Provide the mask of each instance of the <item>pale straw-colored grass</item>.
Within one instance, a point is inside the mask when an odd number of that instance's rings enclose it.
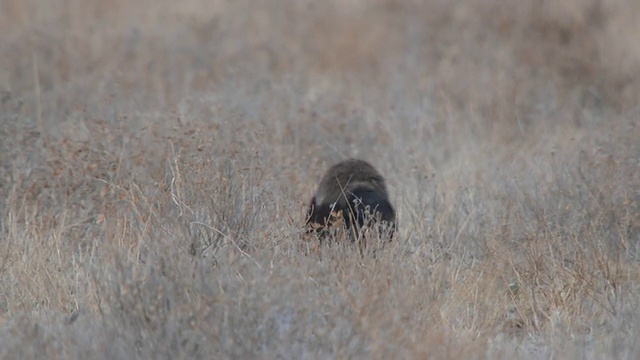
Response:
[[[640,269],[640,132],[638,113],[640,82],[639,8],[635,1],[473,1],[184,1],[168,4],[151,1],[8,1],[0,5],[0,264],[0,358],[336,358],[569,359],[638,358]],[[399,220],[399,233],[383,251],[361,256],[356,247],[343,243],[319,247],[305,241],[302,228],[306,206],[325,168],[346,157],[362,157],[385,174]]]

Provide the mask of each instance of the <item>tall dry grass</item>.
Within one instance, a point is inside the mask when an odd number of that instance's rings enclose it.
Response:
[[[639,357],[640,193],[640,136],[638,109],[640,47],[637,43],[639,5],[633,0],[507,1],[237,1],[129,2],[7,0],[0,5],[0,200],[0,358],[594,358],[635,358]],[[311,252],[301,233],[305,208],[318,179],[330,163],[351,156],[368,159],[386,175],[399,218],[399,235],[384,251],[362,257],[355,247],[342,243]]]

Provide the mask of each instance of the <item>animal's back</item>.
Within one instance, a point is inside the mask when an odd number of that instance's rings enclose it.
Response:
[[[329,168],[326,172],[321,181],[315,196],[318,203],[331,202],[337,200],[330,197],[338,197],[345,189],[354,188],[360,186],[372,188],[386,197],[388,196],[385,182],[381,174],[369,163],[365,161],[357,159],[350,159],[338,163]]]
[[[323,230],[334,225],[338,221],[342,223],[348,228],[354,227],[358,230],[363,227],[372,223],[376,223],[390,227],[392,233],[395,229],[396,213],[390,202],[384,178],[370,163],[357,159],[350,159],[338,163],[329,168],[321,180],[317,190],[311,202],[307,224],[312,224],[314,228]]]

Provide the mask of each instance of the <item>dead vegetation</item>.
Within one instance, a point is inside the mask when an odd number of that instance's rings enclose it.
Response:
[[[637,358],[640,240],[640,138],[638,115],[640,60],[638,5],[632,0],[508,1],[281,1],[275,2],[190,0],[166,6],[152,1],[62,1],[54,3],[35,1],[6,1],[0,5],[0,205],[0,358],[552,358]],[[391,198],[398,212],[399,232],[386,250],[364,257],[346,243],[317,248],[303,240],[304,210],[324,167],[352,155],[372,160],[387,177]]]

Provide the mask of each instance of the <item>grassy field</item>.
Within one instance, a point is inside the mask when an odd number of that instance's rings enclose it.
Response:
[[[0,2],[0,261],[0,359],[262,358],[297,359],[640,359],[640,198],[640,3],[635,0],[468,0],[186,1],[8,0]],[[309,251],[315,243],[303,240],[304,211],[325,168],[349,156],[367,159],[385,175],[399,217],[399,234],[381,253],[360,255],[354,245],[342,243]]]

